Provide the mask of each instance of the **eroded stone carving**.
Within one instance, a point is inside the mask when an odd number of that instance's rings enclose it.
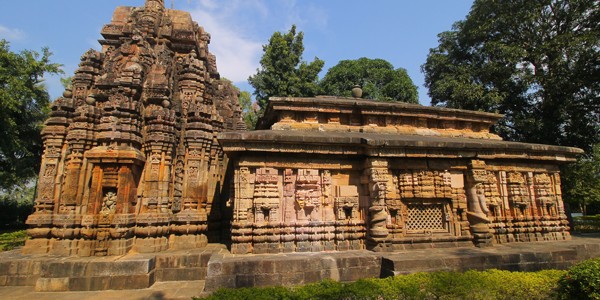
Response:
[[[497,243],[569,238],[558,186],[558,163],[552,153],[560,153],[571,161],[579,150],[549,146],[534,147],[526,144],[504,142],[488,128],[502,116],[487,113],[450,110],[397,103],[386,103],[323,96],[315,98],[272,98],[258,126],[258,131],[220,134],[219,139],[225,151],[235,157],[234,194],[231,199],[234,207],[233,242],[232,253],[265,253],[360,249],[366,248],[375,251],[392,251],[410,248],[434,247],[438,244],[460,246],[472,245],[487,246]],[[277,223],[264,221],[265,211],[255,220],[246,216],[266,208],[249,205],[257,200],[256,188],[249,182],[265,168],[277,169],[280,194],[269,200],[269,211],[279,211]],[[330,234],[332,225],[335,236]]]
[[[134,248],[139,252],[154,252],[172,248],[200,247],[206,244],[209,224],[219,224],[219,211],[211,211],[223,188],[223,176],[227,161],[214,136],[219,131],[244,129],[235,89],[227,82],[220,80],[216,68],[216,60],[208,51],[209,35],[184,12],[165,9],[163,1],[147,0],[143,8],[118,7],[111,22],[102,29],[101,51],[90,50],[83,54],[70,88],[53,103],[51,114],[42,133],[45,147],[39,181],[40,192],[36,202],[36,211],[28,220],[30,237],[24,251],[31,253],[50,253],[82,256],[123,254]]]

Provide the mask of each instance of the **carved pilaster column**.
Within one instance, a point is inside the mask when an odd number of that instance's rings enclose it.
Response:
[[[69,125],[74,109],[74,102],[70,95],[65,95],[69,97],[58,98],[53,104],[49,119],[46,121],[44,129],[42,131],[42,137],[44,148],[37,187],[37,197],[35,201],[35,212],[27,218],[26,223],[29,227],[28,234],[32,239],[27,240],[23,252],[32,254],[37,253],[46,253],[50,250],[49,240],[53,222],[53,216],[56,212],[60,201],[61,185],[64,172],[64,166],[67,154],[65,140]]]
[[[487,215],[489,212],[486,201],[485,190],[484,184],[487,180],[487,174],[484,161],[473,160],[469,165],[469,169],[466,178],[466,186],[468,210],[467,214],[474,240],[475,245],[480,247],[485,246],[490,246],[492,242],[492,236],[489,225],[490,221]]]
[[[389,231],[386,225],[388,219],[389,213],[386,206],[386,198],[388,193],[388,189],[391,188],[392,179],[388,169],[388,164],[387,160],[368,159],[365,168],[365,174],[368,178],[369,204],[369,218],[367,236],[367,247],[372,250],[377,251],[385,251],[386,246],[385,243],[389,235]]]

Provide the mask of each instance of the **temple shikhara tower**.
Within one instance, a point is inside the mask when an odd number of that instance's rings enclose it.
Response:
[[[50,116],[42,132],[45,149],[43,154],[35,210],[28,220],[30,239],[24,249],[25,253],[48,253],[64,255],[95,256],[124,254],[133,249],[138,252],[158,252],[166,249],[197,248],[207,244],[209,230],[218,235],[221,220],[219,207],[227,163],[215,137],[218,132],[245,129],[236,94],[228,82],[220,80],[214,55],[209,52],[210,35],[195,23],[187,12],[166,9],[162,0],[147,0],[143,8],[118,7],[111,22],[102,28],[101,51],[90,50],[84,54],[72,80],[72,87],[54,102]]]
[[[108,256],[205,247],[210,241],[227,243],[232,254],[367,250],[386,252],[426,247],[490,246],[503,243],[570,239],[561,190],[559,165],[575,160],[581,149],[504,141],[490,129],[503,115],[416,105],[324,96],[313,98],[272,97],[255,131],[246,131],[237,97],[237,90],[219,77],[215,56],[208,51],[211,36],[193,21],[189,13],[165,8],[163,0],[147,0],[143,8],[118,7],[111,22],[102,29],[101,51],[90,50],[83,55],[71,85],[56,102],[42,132],[44,148],[34,213],[26,221],[30,227],[24,253],[72,256]]]

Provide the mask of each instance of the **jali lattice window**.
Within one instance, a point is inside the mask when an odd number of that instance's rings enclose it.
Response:
[[[446,215],[444,207],[444,203],[407,203],[407,211],[406,228],[408,233],[442,232],[448,232],[448,228],[447,224]]]

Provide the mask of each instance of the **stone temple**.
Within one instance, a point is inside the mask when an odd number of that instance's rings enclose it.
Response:
[[[219,233],[221,206],[227,162],[215,135],[221,131],[245,129],[236,94],[230,84],[219,79],[215,56],[209,52],[210,35],[193,22],[189,13],[165,9],[163,0],[148,0],[142,8],[120,7],[116,9],[111,23],[102,28],[101,52],[90,50],[82,56],[80,65],[72,80],[72,88],[54,102],[51,114],[42,132],[45,149],[43,155],[35,211],[28,219],[30,239],[24,249],[26,253],[50,253],[64,255],[97,256],[125,254],[132,249],[139,252],[153,252],[184,247],[202,247],[207,244],[210,232]]]
[[[218,75],[215,56],[208,51],[210,36],[184,12],[165,8],[162,0],[148,0],[141,8],[117,7],[111,22],[102,29],[102,50],[85,52],[70,88],[53,105],[51,114],[43,130],[44,150],[34,213],[27,219],[29,239],[23,250],[25,254],[52,254],[64,256],[108,256],[203,248],[210,242],[226,244],[232,254],[245,254],[368,250],[386,252],[428,247],[489,246],[506,243],[570,239],[568,225],[561,197],[559,165],[575,160],[581,149],[504,141],[489,130],[502,116],[497,114],[325,96],[313,98],[272,98],[255,131],[246,131],[235,89]]]

